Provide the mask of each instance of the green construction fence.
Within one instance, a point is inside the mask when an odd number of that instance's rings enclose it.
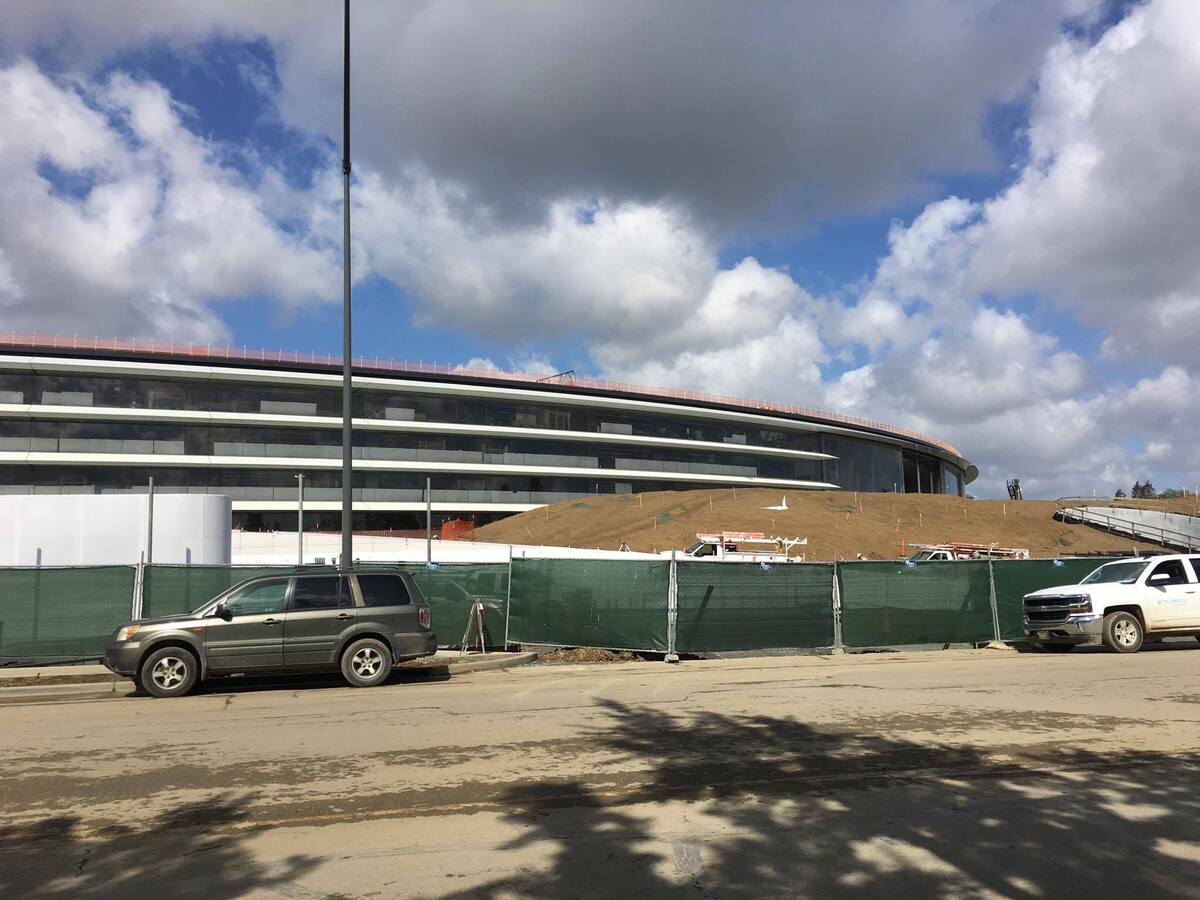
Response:
[[[1078,583],[1093,570],[1111,559],[1071,559],[1055,560],[1039,559],[1035,560],[998,560],[993,562],[993,573],[1001,637],[1007,641],[1024,638],[1022,601],[1025,594],[1044,588]]]
[[[143,584],[142,616],[146,618],[173,615],[194,610],[239,582],[263,575],[291,572],[296,567],[280,566],[163,565],[156,564],[144,567]]]
[[[441,647],[458,647],[462,645],[474,601],[481,601],[483,608],[483,631],[485,648],[504,648],[508,593],[508,563],[440,563],[435,570],[422,565],[404,565],[429,603],[433,630]],[[471,628],[470,644],[477,647],[476,630]]]
[[[670,570],[670,561],[570,559],[513,559],[508,641],[519,644],[538,644],[665,652],[667,648],[667,610]]]
[[[132,565],[64,568],[0,568],[0,658],[93,658],[102,656],[111,633],[130,618],[135,569]]]
[[[487,647],[502,647],[504,642],[504,624],[508,567],[506,563],[490,564],[442,564],[430,571],[423,563],[401,566],[411,574],[429,603],[435,632],[441,646],[460,646],[472,604],[478,598],[484,605],[484,631]],[[153,565],[145,567],[142,613],[144,617],[171,615],[193,610],[243,580],[264,575],[290,573],[296,569],[292,566],[247,566]]]
[[[835,640],[832,598],[834,570],[833,565],[794,563],[763,566],[757,563],[715,563],[690,561],[677,563],[677,613],[675,648],[678,653],[712,652],[783,648],[815,648],[831,646]]]
[[[1042,588],[1076,583],[1106,559],[931,562],[910,567],[901,562],[848,562],[834,565],[677,562],[675,650],[686,653],[831,646],[834,642],[833,593],[835,577],[842,607],[842,643],[848,648],[987,641],[995,635],[990,596],[994,586],[1000,635],[1008,640],[1023,638],[1021,601],[1025,593]],[[666,652],[670,564],[668,560],[515,559],[510,572],[506,563],[406,565],[431,605],[434,629],[442,646],[460,646],[473,602],[483,602],[485,646],[496,648],[510,642]],[[68,658],[100,656],[113,629],[130,618],[136,569],[132,566],[0,569],[0,658]],[[170,615],[193,609],[245,578],[290,571],[291,567],[153,565],[144,569],[142,616]]]
[[[909,568],[904,562],[848,562],[837,565],[842,611],[842,639],[847,647],[981,642],[994,639],[994,626],[991,605],[989,563],[984,561],[926,562]]]

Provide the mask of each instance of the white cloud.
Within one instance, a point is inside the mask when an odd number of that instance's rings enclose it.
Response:
[[[0,247],[0,295],[5,295],[14,300],[18,300],[22,297],[24,292],[17,282],[4,250]]]
[[[931,191],[933,173],[990,170],[997,164],[981,128],[991,105],[1021,96],[1064,16],[1087,14],[1098,0],[1045,0],[1034,4],[993,0],[856,0],[827,4],[767,4],[748,11],[720,0],[617,0],[601,4],[447,1],[418,4],[355,0],[352,22],[356,111],[356,158],[391,180],[418,165],[442,182],[455,183],[503,217],[539,219],[564,197],[599,195],[615,205],[683,205],[704,227],[788,228],[830,214],[870,211]],[[336,137],[340,128],[341,5],[304,0],[232,4],[222,0],[146,4],[137,0],[64,0],[49,5],[10,0],[3,5],[3,46],[14,52],[40,53],[74,67],[97,67],[118,52],[158,42],[192,53],[212,37],[267,40],[277,59],[283,120],[303,131]]]
[[[1194,160],[1200,127],[1200,6],[1187,0],[1157,0],[1138,7],[1091,45],[1065,37],[1046,55],[1028,126],[1029,156],[1009,187],[981,203],[951,197],[929,204],[910,224],[893,226],[887,254],[857,304],[834,319],[833,334],[867,349],[872,359],[829,385],[827,396],[844,408],[903,422],[949,439],[967,451],[983,471],[978,491],[995,494],[1007,475],[1019,475],[1033,492],[1062,494],[1123,487],[1153,465],[1161,483],[1195,481],[1200,472],[1200,427],[1187,412],[1196,393],[1200,335],[1200,187]],[[1094,356],[1064,348],[1059,338],[1036,331],[1027,319],[1003,308],[1009,297],[1040,296],[1103,332]],[[1158,373],[1123,385],[1122,360]]]
[[[1141,352],[1163,360],[1194,361],[1200,334],[1200,255],[1194,251],[1200,236],[1200,178],[1196,177],[1195,148],[1200,142],[1200,5],[1190,0],[1158,0],[1136,8],[1092,45],[1065,38],[1051,50],[1040,75],[1028,129],[1029,158],[1010,187],[982,204],[951,198],[930,205],[911,225],[893,236],[890,256],[878,274],[901,301],[919,300],[949,308],[983,294],[1011,297],[1033,292],[1063,306],[1084,322],[1107,329],[1106,354],[1131,358]]]
[[[544,356],[536,354],[520,354],[508,357],[506,371],[546,377],[561,374],[560,369],[555,366]],[[496,364],[490,357],[472,357],[464,364],[454,367],[456,371],[479,370],[501,371],[501,367]]]
[[[210,300],[266,294],[287,308],[337,296],[336,254],[322,240],[288,233],[267,214],[253,182],[221,162],[218,148],[186,128],[181,113],[162,86],[117,73],[104,82],[54,82],[26,60],[0,70],[0,234],[0,303],[7,330],[33,330],[85,334],[161,336],[182,340],[219,340],[226,331]]]
[[[722,270],[716,244],[681,211],[665,206],[560,201],[543,222],[503,225],[493,219],[490,208],[473,205],[460,192],[425,175],[412,173],[391,186],[375,173],[362,174],[354,212],[365,267],[404,286],[416,300],[418,321],[448,324],[518,344],[534,335],[543,340],[580,335],[604,370],[628,370],[699,347],[717,348],[774,331],[805,295],[786,273],[764,267],[751,257]]]

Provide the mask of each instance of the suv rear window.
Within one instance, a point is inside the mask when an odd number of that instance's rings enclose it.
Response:
[[[399,575],[387,574],[367,574],[356,576],[362,596],[364,606],[369,607],[408,605],[411,601],[407,588],[403,580]]]

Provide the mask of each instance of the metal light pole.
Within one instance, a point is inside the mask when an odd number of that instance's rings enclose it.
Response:
[[[344,255],[342,430],[342,510],[341,514],[342,536],[340,563],[343,570],[349,569],[353,561],[353,494],[352,471],[352,358],[351,289],[350,198],[350,176],[351,172],[349,119],[350,111],[350,1],[344,0],[344,73],[343,96],[343,155]]]
[[[432,563],[432,543],[431,490],[431,479],[427,477],[425,493],[426,495],[426,520],[427,542],[427,564]]]
[[[298,483],[298,565],[304,565],[303,537],[304,523],[304,481],[305,477],[303,473],[294,475]]]
[[[154,509],[154,480],[152,476],[148,478],[147,532],[146,553],[145,561],[147,565],[152,564],[153,558],[153,531]]]

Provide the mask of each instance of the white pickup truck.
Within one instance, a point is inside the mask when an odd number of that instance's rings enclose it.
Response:
[[[683,553],[684,558],[723,562],[755,562],[768,564],[796,562],[804,562],[804,555],[793,555],[793,548],[807,546],[807,538],[792,538],[770,537],[762,533],[725,531],[717,533],[697,533],[697,543]],[[673,556],[673,551],[664,551],[661,556]]]
[[[1069,651],[1079,644],[1101,642],[1114,651],[1129,653],[1138,651],[1146,640],[1171,635],[1200,635],[1200,555],[1163,555],[1109,562],[1094,570],[1078,584],[1047,588],[1025,595],[1023,602],[1025,634],[1033,644],[1050,651]]]

